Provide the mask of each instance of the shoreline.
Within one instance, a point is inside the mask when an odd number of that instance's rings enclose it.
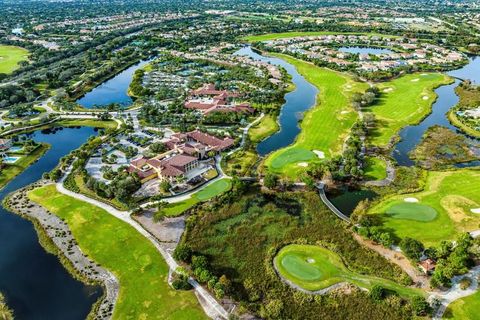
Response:
[[[71,232],[67,224],[58,217],[32,201],[28,198],[27,193],[35,188],[51,184],[48,181],[42,180],[17,190],[5,197],[3,204],[6,209],[32,222],[37,233],[41,246],[48,252],[57,256],[61,263],[74,278],[86,284],[102,286],[103,294],[93,306],[86,319],[111,319],[113,314],[113,310],[119,294],[119,283],[117,279],[114,275],[91,260],[82,252]]]

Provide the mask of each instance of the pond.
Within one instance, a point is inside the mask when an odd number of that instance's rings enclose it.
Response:
[[[453,107],[458,103],[459,99],[455,92],[455,88],[459,85],[461,81],[457,79],[453,84],[445,85],[438,88],[434,92],[439,96],[432,106],[432,113],[417,125],[409,126],[402,129],[399,134],[401,141],[394,146],[393,156],[399,165],[406,166],[412,166],[416,163],[410,159],[408,155],[416,146],[420,142],[425,131],[434,125],[438,125],[446,127],[453,131],[461,133],[457,128],[450,123],[446,115],[449,109]],[[448,72],[449,75],[455,77],[461,77],[461,79],[468,79],[476,83],[480,83],[480,57],[471,58],[469,63],[460,69]],[[463,164],[463,166],[475,166],[476,162],[472,162],[468,164]]]
[[[85,108],[103,107],[113,103],[118,104],[123,108],[127,108],[133,103],[133,99],[129,96],[127,92],[135,71],[146,65],[146,64],[152,60],[146,60],[135,64],[102,83],[76,101],[79,104]]]
[[[271,136],[267,138],[258,144],[257,149],[259,155],[264,156],[274,151],[285,147],[293,143],[300,131],[298,122],[301,118],[303,113],[315,105],[316,97],[318,92],[317,88],[307,81],[304,77],[299,74],[294,66],[278,58],[263,56],[255,52],[249,47],[244,47],[236,52],[235,55],[245,55],[257,60],[270,63],[282,67],[288,72],[295,87],[295,89],[285,95],[285,103],[281,106],[281,110],[278,119],[280,126],[280,130]]]
[[[31,319],[68,320],[84,319],[90,311],[92,306],[102,294],[102,288],[94,286],[87,286],[73,278],[62,265],[56,256],[48,253],[40,246],[36,232],[31,222],[9,212],[2,207],[0,211],[0,292],[5,294],[9,306],[13,309],[16,319]],[[59,159],[80,146],[91,136],[97,134],[93,128],[83,127],[81,128],[66,128],[54,130],[36,131],[28,136],[36,141],[48,143],[51,147],[44,156],[11,181],[5,188],[0,191],[0,200],[10,193],[40,179],[43,173],[50,171],[57,165]]]
[[[393,53],[393,51],[388,49],[383,48],[365,47],[359,47],[355,46],[357,47],[341,47],[340,46],[339,51],[347,53],[358,54],[369,54],[376,55]]]
[[[372,200],[378,196],[378,194],[370,190],[356,189],[351,189],[345,188],[344,190],[340,190],[340,193],[330,194],[326,194],[334,206],[344,214],[350,216],[360,201],[365,200]]]

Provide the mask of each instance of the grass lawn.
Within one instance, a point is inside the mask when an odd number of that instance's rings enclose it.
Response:
[[[274,33],[259,35],[249,36],[242,38],[246,41],[251,42],[256,42],[272,40],[287,38],[301,37],[306,36],[333,35],[340,34],[361,35],[380,36],[387,36],[391,38],[398,38],[398,36],[388,35],[384,35],[376,33],[347,32],[339,32],[317,31],[313,31],[309,32],[303,31],[298,32],[294,32]]]
[[[420,291],[401,286],[392,281],[371,276],[362,275],[348,270],[339,255],[327,249],[317,246],[292,244],[286,246],[281,249],[274,259],[274,262],[280,274],[285,278],[304,289],[311,291],[321,290],[337,283],[344,282],[349,282],[361,287],[369,289],[374,285],[378,285],[396,291],[401,295],[410,296],[420,294]]]
[[[104,121],[100,120],[88,119],[74,119],[70,120],[61,120],[57,122],[56,121],[56,125],[65,126],[67,127],[72,126],[85,126],[101,128],[108,129],[113,129],[117,128],[117,122],[110,120]]]
[[[358,114],[352,107],[350,101],[351,95],[355,92],[362,92],[367,89],[367,84],[353,81],[349,75],[316,66],[307,62],[293,58],[287,55],[274,54],[295,66],[298,72],[319,89],[315,106],[306,112],[300,125],[301,131],[294,144],[286,148],[275,151],[266,159],[265,164],[272,172],[283,173],[288,176],[297,176],[302,167],[298,166],[298,162],[310,161],[319,157],[311,151],[317,150],[323,152],[327,158],[340,152],[344,141],[348,135],[351,127],[358,118]]]
[[[250,140],[254,143],[258,143],[274,133],[279,129],[278,123],[276,121],[276,117],[270,114],[266,114],[261,120],[260,122],[250,128],[249,132],[248,132]]]
[[[439,73],[425,73],[421,74],[412,74],[406,75],[388,82],[377,84],[378,88],[382,91],[378,102],[366,109],[374,114],[377,121],[377,127],[370,135],[369,143],[378,146],[385,147],[396,134],[405,126],[415,124],[419,122],[431,112],[431,107],[436,98],[436,94],[433,90],[439,86],[450,83],[453,81],[449,76]]]
[[[381,180],[386,178],[387,177],[386,168],[386,162],[382,159],[374,157],[369,157],[366,159],[365,176],[367,180]]]
[[[449,305],[442,319],[468,320],[478,319],[479,315],[480,305],[480,292],[478,291],[474,294],[458,300]]]
[[[4,73],[8,74],[12,72],[18,68],[18,64],[20,61],[24,61],[28,59],[29,51],[23,48],[14,46],[0,45],[0,73]]]
[[[203,189],[195,193],[189,198],[183,201],[175,203],[168,204],[162,209],[166,215],[171,217],[181,215],[182,213],[195,205],[200,202],[208,200],[223,193],[231,188],[231,183],[230,179],[225,178],[217,181],[209,185]]]
[[[102,209],[92,205],[59,193],[53,184],[30,192],[29,197],[60,217],[65,220],[82,250],[92,259],[116,275],[120,283],[120,293],[113,315],[113,319],[207,319],[193,292],[176,291],[167,285],[168,267],[160,254],[148,240],[128,224],[112,216]]]
[[[5,163],[3,168],[0,171],[0,189],[2,188],[16,176],[22,172],[27,168],[34,162],[40,158],[49,148],[50,146],[46,144],[42,144],[32,152],[27,155],[16,154],[15,156],[22,156],[15,163],[9,164]]]
[[[442,240],[454,240],[459,233],[480,229],[480,214],[471,212],[471,209],[480,209],[480,171],[476,170],[463,169],[461,170],[437,172],[433,171],[428,173],[425,190],[416,193],[388,196],[368,211],[372,214],[378,214],[383,217],[384,227],[394,230],[398,237],[410,237],[420,240],[426,245],[436,245]],[[407,198],[417,198],[419,203],[408,203],[403,200]]]
[[[255,164],[257,162],[258,156],[256,152],[252,150],[239,150],[229,157],[226,163],[226,168],[224,168],[227,174],[233,176],[233,175],[244,176],[249,175],[252,168]]]

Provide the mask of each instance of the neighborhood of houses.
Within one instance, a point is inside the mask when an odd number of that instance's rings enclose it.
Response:
[[[464,54],[433,44],[421,42],[414,38],[370,36],[362,35],[340,35],[333,35],[307,36],[265,41],[265,45],[271,49],[286,53],[301,55],[309,59],[318,60],[336,65],[341,68],[352,67],[359,71],[371,72],[382,70],[390,70],[405,66],[415,66],[424,65],[446,67],[460,63],[467,58]],[[355,46],[367,47],[383,48],[379,54],[346,52],[341,49]]]

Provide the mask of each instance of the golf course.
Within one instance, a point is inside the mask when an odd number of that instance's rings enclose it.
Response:
[[[352,107],[350,101],[351,95],[355,92],[362,92],[367,89],[368,84],[355,82],[350,76],[333,70],[318,67],[310,63],[281,54],[273,54],[278,57],[293,65],[302,76],[319,89],[316,104],[313,108],[306,112],[300,125],[301,131],[292,145],[274,152],[265,160],[265,165],[270,171],[293,178],[303,169],[308,162],[330,157],[341,152],[343,144],[358,116],[357,112]]]
[[[395,291],[404,296],[410,296],[420,294],[420,291],[401,286],[392,281],[376,277],[358,274],[347,269],[339,255],[329,250],[319,246],[291,244],[282,248],[274,258],[274,264],[280,276],[303,289],[310,291],[318,291],[339,283],[346,282],[356,285],[363,288],[370,289],[375,285],[380,285],[385,288]]]
[[[386,178],[387,176],[386,168],[387,166],[385,160],[375,157],[367,157],[366,159],[365,174],[366,179],[371,180],[381,180]]]
[[[31,199],[61,218],[67,223],[81,250],[93,260],[116,275],[120,283],[120,291],[118,300],[113,313],[113,319],[207,319],[193,292],[173,290],[167,283],[168,266],[152,243],[128,224],[114,217],[101,208],[62,194],[57,191],[55,185],[50,185],[30,191],[28,195]]]
[[[459,233],[480,229],[480,172],[476,170],[462,169],[462,170],[438,172],[434,171],[428,172],[425,189],[421,192],[389,196],[370,209],[368,213],[381,215],[384,227],[393,230],[400,238],[409,237],[417,239],[427,245],[434,245],[443,240],[454,240]]]
[[[418,123],[431,112],[432,105],[436,98],[434,89],[438,87],[452,82],[453,80],[446,75],[439,73],[423,73],[421,74],[410,74],[390,81],[377,84],[381,94],[377,102],[364,110],[371,112],[375,115],[376,123],[375,129],[370,135],[369,143],[376,146],[382,147],[386,147],[392,138],[397,135],[402,127]]]
[[[28,58],[29,51],[23,48],[14,46],[0,45],[0,73],[4,73],[8,74],[12,72],[18,68],[18,63],[21,61],[26,61]]]

